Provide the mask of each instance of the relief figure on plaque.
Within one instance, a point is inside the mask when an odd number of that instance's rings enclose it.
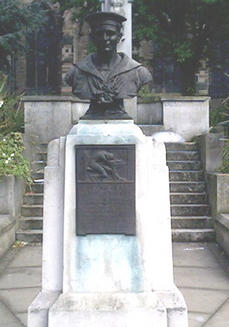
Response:
[[[80,62],[75,64],[71,70],[65,75],[65,80],[72,88],[73,94],[82,99],[90,99],[90,104],[89,109],[82,119],[130,119],[124,108],[124,103],[123,99],[131,98],[136,96],[139,89],[145,84],[152,80],[151,73],[141,64],[122,53],[117,53],[117,45],[122,37],[122,24],[127,18],[114,12],[100,12],[88,15],[85,20],[88,22],[91,30],[90,35],[96,49],[95,53],[89,55]]]
[[[98,180],[103,181],[108,180],[121,181],[125,181],[125,179],[121,177],[117,171],[116,167],[125,164],[124,160],[115,158],[114,154],[110,152],[103,150],[99,150],[101,151],[96,151],[96,152],[88,163],[87,170],[89,179],[94,180]]]

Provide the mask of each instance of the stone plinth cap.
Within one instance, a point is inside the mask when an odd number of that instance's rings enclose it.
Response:
[[[164,102],[195,102],[199,101],[204,102],[204,101],[208,101],[212,98],[205,96],[179,96],[175,95],[177,96],[170,96],[166,97],[166,96],[161,97],[161,101]]]
[[[218,215],[217,216],[217,221],[223,225],[228,229],[229,229],[229,214],[226,214],[222,213]]]
[[[42,96],[36,95],[38,96],[25,96],[22,98],[23,102],[73,102],[77,103],[78,102],[83,103],[81,102],[88,103],[90,102],[90,100],[79,99],[78,97],[72,96]]]

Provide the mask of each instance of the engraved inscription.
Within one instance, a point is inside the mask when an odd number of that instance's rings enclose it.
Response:
[[[76,231],[77,235],[94,234],[98,234],[102,233],[109,234],[126,234],[133,235],[136,233],[135,212],[135,145],[95,145],[91,146],[85,145],[76,146]]]

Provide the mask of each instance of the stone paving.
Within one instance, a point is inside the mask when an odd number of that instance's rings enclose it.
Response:
[[[229,327],[229,261],[220,250],[216,244],[212,243],[174,243],[173,247],[175,283],[182,292],[185,298],[188,307],[189,315],[189,327]],[[5,256],[0,259],[0,327],[22,327],[26,326],[27,314],[27,308],[41,288],[41,246],[26,246],[24,247],[12,247]]]

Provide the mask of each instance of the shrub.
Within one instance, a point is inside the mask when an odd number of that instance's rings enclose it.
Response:
[[[24,178],[27,183],[31,183],[32,181],[29,162],[24,156],[24,152],[23,137],[21,132],[23,131],[24,119],[23,110],[21,104],[21,95],[13,95],[8,93],[6,87],[7,78],[1,74],[0,79],[0,176],[4,176],[11,175]]]
[[[13,132],[5,136],[1,136],[0,141],[0,176],[7,176],[11,175],[24,178],[27,183],[31,184],[32,182],[30,167],[29,161],[25,158],[23,154],[24,150],[22,134],[17,132]]]
[[[217,172],[224,173],[229,173],[229,140],[225,141],[225,143],[223,151],[223,159],[221,167],[220,166],[217,170]]]
[[[0,134],[5,135],[6,135],[12,132],[22,132],[24,127],[24,114],[21,102],[22,94],[17,95],[13,94],[9,94],[7,90],[6,85],[7,80],[6,76],[2,75],[1,77],[0,75]]]
[[[225,109],[223,104],[222,103],[219,107],[211,109],[209,113],[209,119],[210,127],[214,127],[219,123],[223,121],[224,121],[225,118],[224,113]]]

